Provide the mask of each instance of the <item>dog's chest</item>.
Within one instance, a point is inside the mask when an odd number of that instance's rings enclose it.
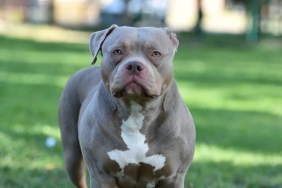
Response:
[[[162,154],[148,155],[149,147],[148,143],[146,143],[146,136],[140,132],[144,124],[144,115],[140,111],[142,107],[135,103],[132,107],[131,113],[128,119],[122,122],[121,129],[121,137],[123,141],[127,147],[127,150],[119,150],[117,149],[107,152],[109,159],[116,162],[121,170],[115,174],[121,184],[124,182],[126,188],[127,184],[125,183],[142,184],[142,180],[147,185],[144,187],[154,187],[156,178],[156,172],[165,167],[166,161],[166,157]]]

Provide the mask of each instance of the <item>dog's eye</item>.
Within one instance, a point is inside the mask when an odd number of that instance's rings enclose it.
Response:
[[[158,51],[153,51],[152,56],[155,57],[160,57],[162,54]]]
[[[115,49],[112,53],[115,55],[121,55],[122,53],[123,52],[119,49]]]

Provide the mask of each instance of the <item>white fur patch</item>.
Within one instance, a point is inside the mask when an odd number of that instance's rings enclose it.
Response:
[[[160,169],[164,166],[166,159],[163,155],[158,154],[147,157],[146,154],[149,149],[148,144],[144,142],[146,141],[145,135],[141,134],[140,130],[143,127],[144,115],[140,112],[142,108],[139,104],[132,103],[131,114],[127,120],[122,122],[121,131],[121,136],[128,148],[129,149],[125,151],[117,150],[113,150],[107,153],[110,159],[116,161],[119,165],[123,172],[125,166],[132,164],[139,164],[142,162],[149,165],[153,166],[155,171],[156,170]]]

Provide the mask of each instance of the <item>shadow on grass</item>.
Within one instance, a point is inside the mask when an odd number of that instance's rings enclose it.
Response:
[[[187,82],[200,83],[202,87],[203,86],[207,88],[213,87],[216,86],[223,86],[235,84],[239,83],[243,84],[244,83],[249,83],[259,85],[257,86],[266,84],[273,85],[281,86],[282,84],[282,79],[277,78],[273,77],[269,77],[261,75],[261,77],[255,77],[251,75],[237,75],[236,77],[227,74],[222,71],[218,71],[217,74],[211,75],[203,74],[191,73],[185,72],[187,73],[177,73],[176,78],[177,80]]]
[[[54,75],[55,76],[64,76],[69,77],[71,72],[75,72],[73,71],[78,70],[81,68],[81,64],[74,65],[70,66],[63,62],[49,62],[47,61],[36,64],[37,63],[24,62],[20,60],[14,60],[12,64],[10,64],[6,62],[2,62],[0,61],[1,70],[2,72],[19,74],[23,73],[24,74],[41,74],[50,76]],[[85,61],[85,66],[87,66],[86,62]]]
[[[44,42],[44,43],[27,39],[17,39],[4,36],[0,36],[1,46],[6,48],[7,49],[13,49],[13,51],[30,50],[34,51],[35,52],[41,51],[46,52],[54,52],[58,51],[71,53],[72,52],[76,53],[81,52],[89,51],[88,49],[88,45],[86,44],[76,44],[60,43]]]

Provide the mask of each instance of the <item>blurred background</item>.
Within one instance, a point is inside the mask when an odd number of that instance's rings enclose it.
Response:
[[[1,30],[4,30],[8,23],[17,23],[46,24],[78,29],[83,29],[104,28],[109,26],[114,23],[121,25],[144,26],[167,26],[173,30],[178,31],[194,31],[197,33],[205,32],[220,33],[246,34],[248,40],[257,40],[260,34],[281,35],[282,31],[281,21],[282,15],[282,4],[281,0],[216,0],[212,1],[204,0],[0,0],[0,24]]]
[[[72,187],[65,173],[57,119],[57,108],[61,93],[69,77],[80,69],[90,66],[91,56],[88,47],[89,33],[107,28],[112,24],[138,26],[168,27],[177,34],[180,44],[174,59],[174,74],[180,91],[193,116],[197,132],[197,140],[195,158],[185,181],[185,188],[282,188],[282,46],[282,0],[79,0],[0,0],[0,187],[10,188],[25,187],[31,188],[44,187]]]

